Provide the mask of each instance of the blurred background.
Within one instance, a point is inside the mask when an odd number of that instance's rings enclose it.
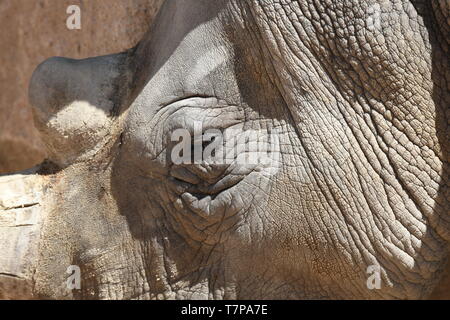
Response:
[[[28,101],[28,84],[32,73],[39,63],[52,56],[63,56],[73,58],[83,58],[119,52],[133,47],[148,29],[163,0],[0,0],[0,174],[24,170],[42,162],[46,155],[45,149],[33,124],[31,111]],[[78,5],[81,13],[81,30],[69,30],[66,22],[71,15],[67,13],[67,8],[72,5]]]

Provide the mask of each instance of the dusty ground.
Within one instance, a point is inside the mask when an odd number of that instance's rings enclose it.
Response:
[[[26,169],[42,161],[45,156],[44,148],[33,125],[27,94],[29,80],[35,67],[45,59],[54,56],[62,56],[78,58],[108,54],[124,50],[134,46],[146,31],[162,0],[97,0],[93,1],[79,0],[0,0],[0,174]],[[66,21],[69,16],[66,12],[68,5],[79,5],[81,10],[81,30],[69,30],[66,25]]]

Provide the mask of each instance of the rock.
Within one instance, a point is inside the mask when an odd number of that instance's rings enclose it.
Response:
[[[84,1],[80,0],[2,0],[0,4],[0,42],[2,46],[0,57],[2,63],[0,70],[0,174],[27,169],[41,162],[46,156],[45,148],[33,123],[31,110],[28,100],[28,85],[33,71],[38,64],[51,56],[68,56],[76,59],[119,52],[134,46],[148,29],[151,22],[163,0],[135,0],[131,1],[111,0]],[[79,5],[81,12],[81,30],[71,30],[67,28],[66,21],[69,16],[66,12],[69,5]]]

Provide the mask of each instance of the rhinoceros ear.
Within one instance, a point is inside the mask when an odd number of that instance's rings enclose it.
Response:
[[[50,159],[61,167],[65,167],[72,163],[86,158],[102,145],[102,141],[109,135],[114,116],[114,111],[120,102],[122,88],[127,88],[126,84],[122,83],[127,53],[81,60],[75,60],[56,57],[46,60],[35,71],[32,77],[29,90],[29,98],[33,108],[35,123],[47,147]]]

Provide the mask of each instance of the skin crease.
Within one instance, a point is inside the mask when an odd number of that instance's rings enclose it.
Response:
[[[33,279],[35,297],[100,299],[426,299],[438,282],[447,261],[450,234],[448,116],[448,10],[432,1],[373,1],[289,0],[235,1],[186,0],[165,2],[153,27],[137,47],[118,55],[78,61],[55,58],[41,64],[33,76],[29,91],[37,125],[45,137],[53,161],[59,168],[51,175],[52,186],[45,196],[47,211],[42,228],[38,262]],[[277,133],[280,156],[275,169],[234,165],[205,169],[204,164],[177,167],[170,161],[170,133],[177,128],[192,129],[193,120],[200,120],[208,127],[223,130],[236,127]],[[67,266],[81,266],[82,290],[68,290],[65,285]],[[367,267],[375,265],[381,269],[381,289],[369,290]],[[78,119],[80,126],[71,126],[71,116]]]

